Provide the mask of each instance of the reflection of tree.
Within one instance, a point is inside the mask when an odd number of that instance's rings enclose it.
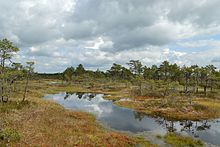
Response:
[[[76,92],[77,97],[80,99],[82,98],[85,93],[81,92]]]
[[[167,123],[166,122],[167,120],[166,119],[158,118],[155,120],[159,125],[166,125]]]
[[[66,94],[72,95],[76,93],[73,92],[66,92]]]
[[[192,121],[186,121],[188,120],[181,122],[180,123],[181,127],[182,125],[181,131],[194,132],[193,125],[193,123]],[[196,123],[196,127],[197,126],[197,122],[193,122],[195,123]]]
[[[175,126],[175,122],[173,121],[169,121],[165,119],[159,118],[157,118],[156,121],[157,123],[163,126],[170,132],[175,132],[176,130]]]
[[[175,132],[176,130],[174,123],[174,121],[170,121],[167,126],[166,128],[167,128],[169,132]]]
[[[207,120],[205,121],[204,121],[202,125],[198,126],[196,129],[197,131],[201,131],[206,129],[210,129],[211,125],[209,125]]]
[[[142,119],[147,115],[141,112],[135,112],[134,110],[133,114],[134,112],[134,118],[137,120],[142,121]]]
[[[64,101],[65,100],[71,95],[67,93],[66,94],[64,97]]]
[[[90,94],[88,94],[89,101],[90,101],[97,95],[93,93],[92,93]]]
[[[208,129],[210,129],[211,125],[209,125],[207,120],[203,121],[200,122],[200,123],[197,121],[184,120],[186,121],[182,121],[180,122],[179,123],[181,127],[180,129],[181,133],[183,131],[194,134],[195,137],[199,137],[198,133],[195,131],[202,131]],[[175,125],[179,122],[174,121],[168,121],[164,119],[160,118],[156,119],[156,122],[161,125],[165,127],[169,132],[174,132],[178,130]],[[197,124],[199,123],[200,125]]]
[[[155,118],[155,121],[160,125],[166,128],[168,132],[174,132],[178,131],[177,128],[180,129],[181,132],[186,131],[184,132],[190,133],[194,135],[194,137],[199,137],[198,132],[198,131],[202,131],[208,129],[210,129],[211,125],[210,124],[209,125],[207,120],[201,121],[194,121],[186,120],[178,122],[177,121],[169,120],[169,121],[163,118]],[[135,112],[134,110],[134,118],[140,121],[146,116],[146,114],[139,112]],[[179,123],[179,125],[176,124]]]
[[[71,95],[76,94],[73,92],[66,92],[66,96],[65,94],[64,99],[65,100]]]
[[[89,94],[91,93],[77,92],[73,93],[75,92],[66,92],[66,96],[65,94],[64,99],[65,100],[71,95],[76,94],[77,98],[80,99],[84,97],[84,98],[89,100],[90,101],[97,95],[94,93]]]

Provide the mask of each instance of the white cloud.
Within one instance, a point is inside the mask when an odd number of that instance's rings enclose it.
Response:
[[[216,0],[209,1],[205,0],[186,0],[182,1],[166,0],[141,0],[137,1],[131,0],[55,0],[51,1],[47,0],[25,0],[21,1],[13,0],[8,1],[0,0],[0,38],[7,37],[13,41],[21,48],[21,52],[16,56],[16,60],[23,62],[27,60],[34,60],[38,63],[35,70],[42,71],[61,71],[68,66],[83,63],[89,68],[107,68],[114,62],[125,64],[131,59],[138,59],[147,65],[156,64],[165,59],[171,62],[176,62],[180,64],[206,64],[213,63],[219,67],[219,47],[220,43],[218,38],[211,39],[209,36],[220,34],[220,16],[219,11],[220,1]],[[200,51],[196,50],[196,55],[192,50],[188,52],[187,48],[204,48]],[[178,50],[170,49],[173,44],[178,48],[184,48]],[[195,39],[204,37],[206,39]]]

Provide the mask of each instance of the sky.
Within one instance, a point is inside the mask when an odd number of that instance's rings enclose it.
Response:
[[[109,69],[113,63],[125,65],[130,59],[139,60],[145,65],[150,66],[154,64],[159,64],[163,61],[166,60],[172,63],[176,63],[181,66],[186,65],[188,66],[196,64],[202,66],[212,64],[220,70],[220,0],[21,0],[0,0],[0,39],[7,38],[14,42],[14,44],[20,48],[20,52],[15,55],[14,61],[24,63],[27,61],[35,61],[35,71],[40,72],[63,72],[66,67],[71,66],[76,66],[81,63],[88,69],[94,70],[98,69],[103,70]]]

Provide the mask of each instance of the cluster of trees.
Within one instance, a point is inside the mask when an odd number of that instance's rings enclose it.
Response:
[[[33,68],[34,62],[27,62],[27,66],[22,66],[21,63],[17,63],[12,61],[12,58],[19,50],[12,42],[6,39],[2,39],[1,41],[0,39],[0,98],[1,96],[0,102],[8,102],[9,98],[11,97],[12,93],[16,91],[16,87],[18,87],[18,83],[17,85],[16,81],[20,80],[20,81],[25,79],[26,83],[25,81],[24,91],[23,100],[24,102],[27,94],[28,83],[30,75],[33,73]]]
[[[85,69],[82,64],[79,64],[76,68],[72,67],[68,67],[62,74],[62,79],[68,82],[70,82],[74,80],[75,82],[79,82],[79,83],[84,81],[88,82],[89,79],[97,79],[108,78],[108,77],[105,72],[101,71],[98,68],[96,71],[86,70]]]
[[[207,95],[207,89],[209,88],[211,92],[215,87],[216,89],[220,88],[220,71],[217,71],[216,67],[212,65],[208,65],[204,67],[200,67],[197,65],[193,65],[189,67],[185,66],[181,67],[176,64],[172,64],[167,61],[162,62],[160,65],[153,65],[150,67],[145,66],[138,60],[130,60],[127,64],[128,68],[122,66],[122,65],[114,63],[110,69],[104,72],[98,70],[94,72],[85,70],[82,64],[75,68],[71,67],[67,68],[63,73],[63,78],[67,81],[72,81],[75,77],[79,77],[85,75],[92,77],[99,78],[108,78],[114,80],[114,81],[119,80],[125,80],[131,82],[139,87],[139,94],[142,95],[144,89],[152,91],[154,90],[158,90],[162,89],[163,96],[165,96],[171,91],[175,91],[180,87],[184,87],[178,91],[186,94],[191,93],[195,94],[199,94],[200,89],[202,88],[204,95]]]
[[[39,73],[35,72],[32,77],[32,79],[37,79],[35,80],[40,79],[57,79],[62,80],[63,78],[62,74],[63,75],[62,73]]]

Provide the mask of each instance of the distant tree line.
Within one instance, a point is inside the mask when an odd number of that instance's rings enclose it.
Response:
[[[32,77],[32,79],[36,79],[34,80],[41,79],[57,79],[62,80],[63,78],[63,73],[41,73],[35,72]]]
[[[127,68],[119,64],[114,63],[110,69],[105,72],[97,70],[98,71],[93,71],[85,70],[82,64],[75,68],[73,67],[69,67],[63,72],[62,76],[65,81],[70,82],[77,79],[86,79],[86,77],[101,78],[107,78],[113,81],[120,81],[122,80],[134,83],[139,87],[139,93],[141,96],[144,88],[146,92],[146,86],[150,91],[163,89],[159,92],[164,94],[161,95],[165,96],[171,92],[169,91],[177,91],[177,88],[182,87],[178,92],[181,92],[187,94],[191,93],[195,94],[199,94],[199,92],[202,89],[204,95],[207,96],[207,89],[212,92],[214,88],[215,89],[220,89],[220,71],[217,70],[215,66],[209,65],[202,67],[197,66],[199,65],[193,65],[188,67],[184,66],[181,67],[176,64],[172,64],[167,61],[162,62],[160,65],[153,65],[150,67],[145,66],[138,60],[130,60],[127,64],[129,68]]]

